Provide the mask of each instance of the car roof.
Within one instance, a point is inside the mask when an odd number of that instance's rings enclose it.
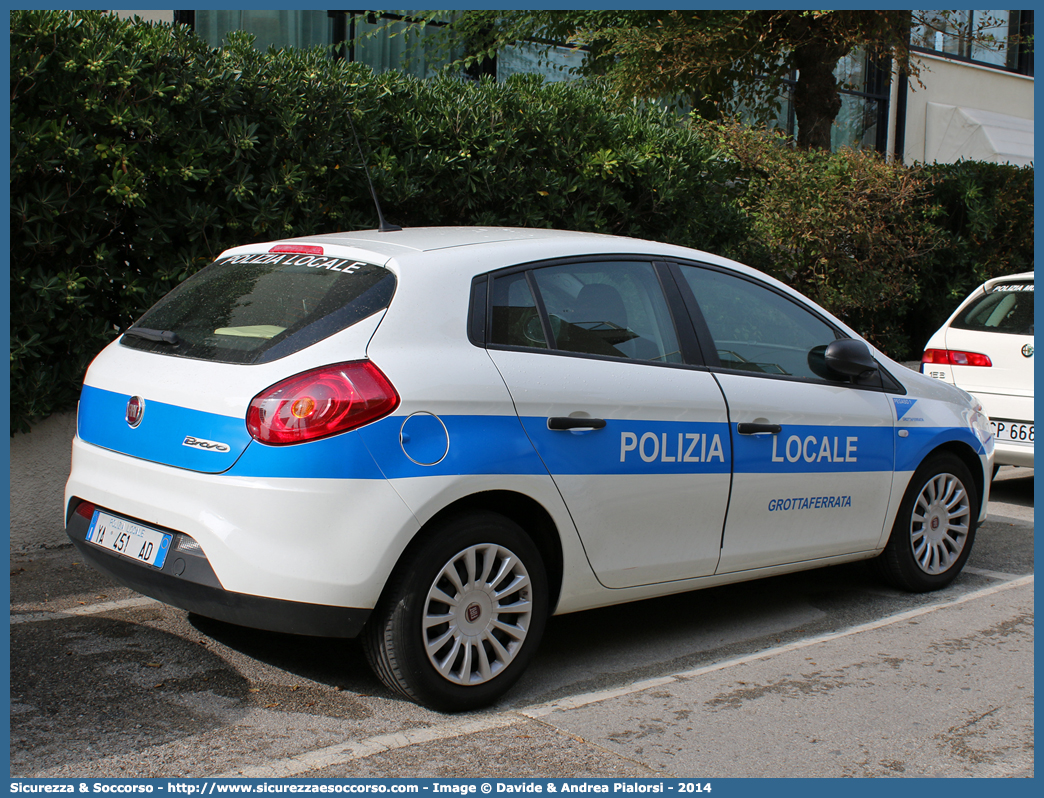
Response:
[[[654,254],[687,258],[698,257],[702,260],[726,265],[740,265],[712,254],[674,245],[606,234],[541,228],[494,227],[419,227],[385,232],[370,230],[320,234],[274,241],[252,243],[227,250],[225,254],[265,251],[276,245],[312,245],[338,247],[381,257],[370,258],[371,263],[435,251],[473,247],[487,247],[493,249],[515,245],[527,252],[550,251],[560,247],[563,253],[587,251],[593,254],[610,252]]]
[[[361,230],[344,233],[334,233],[315,237],[319,240],[353,247],[362,244],[388,243],[417,252],[428,252],[458,247],[472,247],[476,244],[510,241],[529,241],[570,238],[614,238],[600,233],[579,233],[567,230],[553,230],[545,228],[448,227],[444,228],[406,228],[402,230],[383,232],[376,230]]]
[[[520,242],[582,240],[612,239],[618,241],[628,240],[602,234],[538,228],[488,227],[419,227],[385,232],[374,230],[352,231],[309,236],[270,243],[318,244],[362,249],[392,257],[438,250],[508,242]]]
[[[471,248],[482,250],[481,257],[453,259],[456,269],[463,273],[478,274],[499,268],[561,257],[596,255],[637,255],[646,257],[691,260],[726,268],[771,284],[803,301],[808,299],[775,278],[741,263],[704,251],[666,243],[606,234],[545,228],[455,226],[451,227],[419,227],[388,231],[369,230],[332,233],[248,244],[226,250],[222,255],[268,252],[276,245],[320,246],[338,249],[337,256],[355,258],[398,271],[410,264],[428,263],[423,254]],[[845,329],[850,329],[838,319],[830,317]],[[440,258],[444,269],[447,265],[446,258]]]

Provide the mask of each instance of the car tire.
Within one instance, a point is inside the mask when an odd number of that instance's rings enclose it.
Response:
[[[466,711],[489,705],[511,688],[525,670],[539,644],[548,616],[548,583],[540,551],[520,526],[495,512],[466,513],[437,523],[397,567],[363,633],[363,644],[371,667],[385,685],[411,700],[438,711]]]
[[[974,541],[980,504],[975,484],[968,469],[960,459],[950,453],[939,453],[928,457],[914,473],[898,511],[888,544],[877,560],[879,573],[892,585],[911,592],[927,592],[945,587],[960,573],[970,554]]]

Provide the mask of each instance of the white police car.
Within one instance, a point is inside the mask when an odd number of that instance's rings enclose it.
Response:
[[[361,636],[371,664],[388,687],[436,709],[459,710],[489,704],[515,683],[533,655],[549,615],[877,556],[890,581],[917,592],[943,587],[961,571],[986,508],[994,446],[988,421],[968,393],[900,366],[870,347],[845,325],[784,285],[740,264],[690,249],[616,237],[545,230],[448,228],[336,234],[234,248],[163,299],[94,360],[84,382],[67,497],[68,534],[87,560],[125,585],[191,612],[262,629],[326,636]]]
[[[991,422],[996,441],[995,465],[1034,466],[1034,273],[1028,272],[991,279],[971,293],[927,343],[922,358],[921,373],[959,386],[980,400]]]

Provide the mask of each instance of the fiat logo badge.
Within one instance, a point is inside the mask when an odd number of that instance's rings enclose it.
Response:
[[[1022,347],[1021,352],[1024,357],[1029,358],[1033,356],[1034,350],[1034,346],[1030,344],[1026,344]]]
[[[145,403],[143,398],[139,396],[132,396],[127,404],[126,413],[126,421],[131,428],[137,428],[142,420]]]
[[[473,623],[481,616],[481,609],[477,603],[474,603],[467,607],[465,614],[467,621]]]

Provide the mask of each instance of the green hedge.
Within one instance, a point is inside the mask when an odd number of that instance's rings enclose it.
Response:
[[[971,290],[990,277],[1033,269],[1033,168],[978,162],[926,166],[890,164],[874,152],[844,150],[836,153],[795,151],[781,136],[741,126],[695,123],[746,176],[748,189],[738,200],[753,225],[753,236],[738,246],[742,259],[770,273],[818,301],[898,360],[919,359],[926,341]]]
[[[739,201],[755,225],[744,259],[785,282],[820,303],[887,352],[902,358],[911,346],[901,323],[918,291],[918,265],[938,244],[939,232],[922,211],[930,198],[928,183],[918,172],[897,164],[888,164],[875,152],[844,150],[836,153],[795,150],[782,136],[737,125],[701,125],[730,157],[742,165],[750,180],[748,189]]]
[[[624,102],[596,84],[518,78],[504,85],[440,79],[423,82],[330,59],[323,51],[257,52],[246,36],[233,36],[228,46],[214,51],[184,28],[129,23],[99,12],[11,12],[11,395],[12,430],[75,405],[85,368],[96,353],[164,293],[226,248],[255,241],[377,226],[349,121],[351,117],[367,151],[387,219],[407,226],[501,224],[599,231],[678,243],[746,260],[805,291],[899,358],[919,353],[928,326],[983,275],[1032,268],[1032,171],[978,164],[911,171],[887,165],[873,154],[798,154],[774,138],[728,126],[685,125],[672,114]]]
[[[921,169],[930,186],[931,200],[927,213],[941,234],[939,246],[918,264],[919,293],[902,322],[911,341],[920,348],[971,290],[992,277],[1034,270],[1034,168],[978,162],[962,161],[957,163],[932,165]]]

